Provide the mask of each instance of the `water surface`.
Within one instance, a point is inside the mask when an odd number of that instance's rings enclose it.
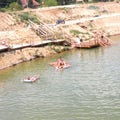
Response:
[[[89,50],[85,50],[81,49],[69,51],[47,58],[41,58],[25,63],[20,64],[12,68],[5,69],[0,71],[0,120],[119,120],[120,118],[120,52],[119,54],[120,48],[120,37],[119,36],[111,38],[115,40],[114,41],[112,46],[103,48],[97,48]],[[69,69],[65,69],[62,71],[57,71],[52,67],[47,64],[55,61],[61,56],[72,65]],[[40,79],[34,83],[23,83],[21,80],[25,77],[30,75],[36,75],[34,74],[40,75]]]

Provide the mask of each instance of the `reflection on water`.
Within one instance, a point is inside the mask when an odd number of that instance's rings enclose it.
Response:
[[[106,48],[97,48],[89,50],[74,50],[63,53],[47,58],[38,59],[30,62],[20,64],[12,68],[9,68],[5,70],[0,71],[0,114],[1,120],[9,120],[7,119],[14,120],[109,120],[119,120],[120,116],[120,77],[119,73],[120,69],[120,53],[119,55],[120,47],[120,41],[116,38],[112,38],[116,44],[110,47]],[[57,71],[52,67],[47,64],[50,62],[56,61],[59,56],[61,56],[72,65],[69,69],[66,69],[62,71]],[[40,75],[40,79],[34,83],[23,83],[22,80],[25,77],[29,75],[36,75],[34,74]]]

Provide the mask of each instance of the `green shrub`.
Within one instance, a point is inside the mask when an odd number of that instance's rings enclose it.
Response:
[[[9,10],[14,11],[19,10],[23,10],[23,7],[17,3],[15,2],[14,2],[10,4],[9,5],[7,8]]]
[[[70,33],[73,33],[75,35],[79,35],[81,32],[77,30],[70,30]]]
[[[6,12],[6,9],[4,8],[0,8],[0,12]]]
[[[53,50],[57,53],[60,53],[62,51],[59,49],[55,49]]]
[[[21,21],[26,22],[24,23],[28,23],[28,20],[30,20],[34,22],[35,23],[39,24],[39,21],[35,15],[31,15],[30,13],[26,12],[23,13],[18,15],[20,17]]]
[[[47,6],[57,6],[57,1],[55,0],[44,0],[44,5]]]
[[[49,47],[57,53],[60,53],[61,51],[61,50],[60,46],[56,46],[52,45]]]

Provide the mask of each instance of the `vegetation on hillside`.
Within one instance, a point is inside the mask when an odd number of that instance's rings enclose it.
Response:
[[[27,25],[29,22],[29,20],[33,21],[35,23],[39,24],[39,19],[38,21],[37,16],[33,15],[28,12],[23,12],[25,13],[22,13],[18,15],[22,22],[26,23]]]
[[[43,5],[44,2],[44,6],[49,6],[64,5],[72,4],[76,3],[77,0],[35,0],[39,3],[41,4],[39,5]],[[14,4],[17,3],[20,5],[22,4],[21,1],[22,0],[0,0],[0,8],[8,8],[9,10],[9,6],[11,9],[11,3],[13,7],[13,2]],[[110,0],[92,0],[92,2],[105,2]],[[28,0],[29,5],[31,8],[32,1],[33,0]],[[89,2],[89,0],[84,0],[84,2]],[[20,7],[18,5],[17,9],[18,7],[18,11]],[[119,2],[120,0],[116,0]]]

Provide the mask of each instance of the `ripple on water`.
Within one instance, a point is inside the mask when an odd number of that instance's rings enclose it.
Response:
[[[55,69],[48,65],[49,61],[55,61],[59,56],[55,56],[51,58],[38,59],[30,62],[21,64],[7,70],[0,72],[0,116],[2,120],[9,120],[7,119],[16,120],[34,120],[32,119],[39,120],[98,120],[119,120],[120,116],[120,77],[119,73],[120,69],[120,64],[119,60],[120,56],[119,52],[120,48],[118,44],[117,49],[115,45],[110,48],[100,48],[89,50],[79,50],[66,52],[59,55],[61,56],[72,65],[69,69],[66,69],[62,71],[56,71]],[[21,82],[21,78],[23,78],[28,75],[33,75],[36,74],[40,75],[40,79],[36,82],[32,84],[29,84]]]

